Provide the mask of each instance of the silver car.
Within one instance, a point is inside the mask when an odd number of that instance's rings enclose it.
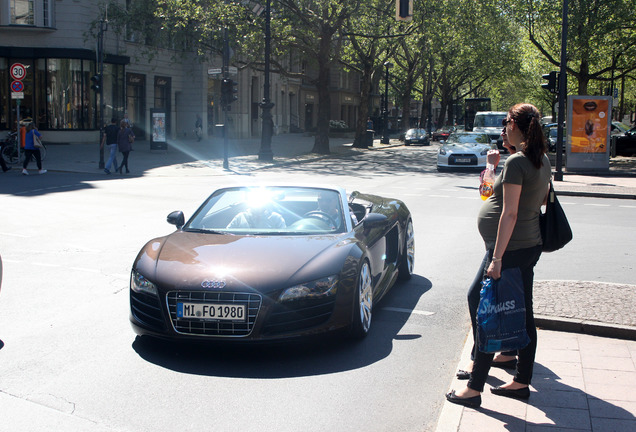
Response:
[[[492,142],[488,134],[475,132],[455,132],[450,134],[445,143],[439,147],[437,158],[437,170],[452,168],[485,168],[487,161],[487,154],[489,150],[497,149],[497,145]]]

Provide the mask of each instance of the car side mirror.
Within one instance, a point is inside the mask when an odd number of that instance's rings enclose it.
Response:
[[[185,224],[185,220],[184,215],[182,211],[172,211],[167,217],[167,222],[175,226],[180,229]]]
[[[375,228],[385,224],[388,218],[385,215],[376,213],[370,213],[364,218],[362,222],[365,230]]]

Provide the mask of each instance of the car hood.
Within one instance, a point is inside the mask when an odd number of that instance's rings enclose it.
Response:
[[[187,288],[200,288],[203,281],[220,281],[225,283],[225,289],[233,290],[266,292],[317,279],[326,276],[338,273],[341,269],[352,241],[349,235],[294,236],[244,236],[194,233],[179,231],[164,237],[155,239],[147,243],[138,256],[134,267],[148,278],[165,289]]]
[[[440,147],[449,152],[480,152],[484,150],[492,149],[490,145],[475,143],[448,143]]]

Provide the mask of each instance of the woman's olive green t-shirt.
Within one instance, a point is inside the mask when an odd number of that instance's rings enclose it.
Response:
[[[537,246],[542,244],[539,223],[540,208],[544,200],[551,175],[551,169],[548,157],[544,154],[542,167],[537,170],[522,152],[518,152],[508,158],[505,163],[502,171],[495,179],[493,194],[483,203],[478,216],[478,229],[485,243],[487,249],[494,249],[500,219],[503,208],[503,183],[522,185],[516,224],[506,250],[515,250]]]

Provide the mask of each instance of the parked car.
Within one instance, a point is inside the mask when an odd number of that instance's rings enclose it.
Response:
[[[454,130],[454,126],[445,126],[443,127],[438,129],[432,133],[432,140],[435,141],[441,142],[446,140],[450,134]]]
[[[135,333],[170,339],[253,341],[289,340],[338,330],[347,331],[352,337],[364,337],[370,329],[373,308],[399,279],[409,279],[413,273],[415,242],[411,213],[401,200],[354,192],[347,196],[344,189],[335,187],[279,186],[242,186],[218,189],[204,202],[186,223],[182,211],[171,212],[167,220],[178,228],[175,232],[149,241],[141,250],[133,263],[130,285],[130,320]]]
[[[409,145],[418,143],[425,145],[430,145],[429,138],[425,129],[419,128],[415,128],[413,129],[409,129],[405,134],[404,139],[405,145],[409,146]]]
[[[558,129],[556,124],[550,124],[544,126],[543,130],[546,138],[546,143],[548,147],[549,152],[556,152],[556,146],[558,134]]]
[[[624,156],[631,156],[636,154],[636,127],[624,131],[623,134],[616,137],[616,154]]]
[[[442,170],[448,168],[479,168],[483,169],[486,167],[488,150],[497,149],[496,144],[492,142],[489,136],[485,133],[473,132],[455,132],[450,135],[445,143],[439,147],[437,158],[437,169]]]

